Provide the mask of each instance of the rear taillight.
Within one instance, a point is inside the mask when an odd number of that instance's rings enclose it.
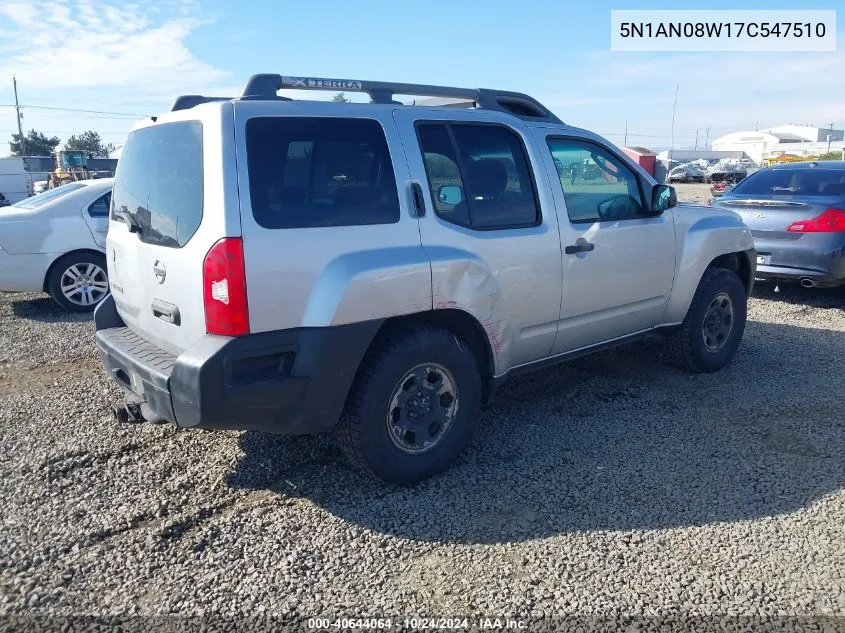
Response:
[[[242,238],[224,238],[215,243],[206,255],[203,264],[203,286],[206,327],[207,333],[229,336],[239,336],[249,333],[249,318]]]
[[[845,232],[845,210],[829,208],[817,217],[811,219],[798,221],[791,224],[786,230],[790,232],[811,233]]]

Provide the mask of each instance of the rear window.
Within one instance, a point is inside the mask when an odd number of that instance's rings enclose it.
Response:
[[[785,196],[845,196],[845,170],[837,170],[813,168],[803,168],[799,169],[768,169],[759,171],[746,178],[732,189],[732,193],[746,195]]]
[[[146,243],[178,248],[184,246],[192,237],[201,223],[203,206],[202,125],[197,121],[186,121],[153,126],[134,131],[129,135],[117,167],[112,197],[112,220],[123,221],[122,214],[130,214],[139,226],[139,239]]]
[[[246,138],[250,196],[254,218],[263,228],[274,229],[384,224],[398,222],[400,215],[398,197],[394,173],[383,129],[377,121],[368,119],[282,117],[255,117],[246,122]]]
[[[85,185],[78,183],[69,183],[22,200],[10,206],[21,208],[36,209],[57,199],[67,194],[85,187]]]

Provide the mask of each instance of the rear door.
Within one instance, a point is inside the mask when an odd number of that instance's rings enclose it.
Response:
[[[423,108],[401,108],[395,112],[412,175],[422,185],[427,211],[419,221],[423,244],[432,262],[432,289],[435,308],[458,308],[473,314],[487,332],[493,348],[497,373],[546,357],[553,346],[559,316],[561,291],[560,242],[556,217],[539,156],[525,126],[513,117],[485,111],[485,121],[480,123],[478,112],[457,110],[453,112]]]
[[[206,333],[202,278],[204,258],[210,247],[222,237],[240,236],[232,127],[232,106],[230,102],[209,104],[163,115],[129,133],[115,176],[106,254],[111,290],[119,313],[127,325],[161,347],[179,353]]]
[[[95,243],[102,248],[106,248],[106,237],[108,232],[110,207],[111,203],[111,189],[109,188],[99,195],[83,209],[83,217],[91,232]]]

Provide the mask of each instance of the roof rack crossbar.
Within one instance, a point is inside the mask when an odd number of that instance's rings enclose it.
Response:
[[[521,93],[483,89],[473,89],[443,86],[359,80],[285,76],[278,74],[259,74],[251,76],[242,92],[241,98],[278,98],[276,94],[277,90],[316,90],[367,93],[374,103],[400,103],[393,99],[394,95],[424,96],[461,99],[473,102],[476,107],[501,111],[523,118],[550,121],[560,124],[560,120],[539,102],[531,97]]]

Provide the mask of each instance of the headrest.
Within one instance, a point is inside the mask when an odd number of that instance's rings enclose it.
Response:
[[[474,197],[493,198],[500,196],[506,189],[508,182],[508,174],[505,165],[502,161],[494,159],[483,159],[470,162],[468,177],[470,181],[470,190]]]

